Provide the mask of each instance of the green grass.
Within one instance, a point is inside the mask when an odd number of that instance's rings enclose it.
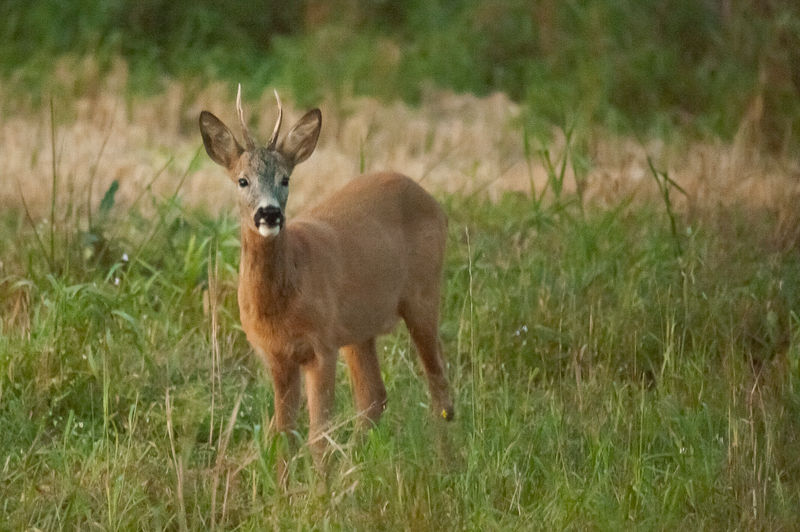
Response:
[[[540,202],[509,194],[496,203],[456,196],[442,198],[451,220],[441,332],[455,394],[457,419],[446,425],[429,413],[427,391],[409,338],[402,326],[379,344],[390,404],[379,427],[362,439],[353,435],[353,410],[345,369],[341,366],[337,391],[337,428],[327,484],[317,477],[305,448],[294,458],[289,494],[276,488],[273,466],[281,443],[264,437],[265,418],[272,409],[272,390],[265,372],[250,351],[238,322],[234,281],[238,260],[238,224],[231,216],[214,219],[172,200],[154,200],[151,212],[110,210],[92,231],[95,239],[77,238],[79,221],[67,213],[55,228],[52,254],[49,245],[50,225],[37,225],[44,244],[40,246],[22,210],[4,210],[0,219],[0,459],[0,522],[10,529],[146,529],[181,528],[419,530],[640,529],[792,529],[800,519],[800,461],[796,452],[800,430],[800,258],[796,250],[781,250],[762,237],[771,222],[763,215],[730,209],[720,218],[678,216],[676,234],[663,207],[622,202],[614,209],[580,208],[572,197]]]
[[[390,404],[380,426],[362,438],[354,434],[353,410],[345,368],[340,366],[330,477],[320,480],[304,447],[293,461],[289,493],[277,488],[273,468],[283,443],[264,436],[273,401],[269,379],[243,338],[236,303],[239,223],[232,216],[213,218],[172,198],[144,195],[122,210],[109,189],[90,218],[83,199],[71,205],[55,197],[47,220],[29,220],[24,206],[0,212],[0,529],[470,529],[792,529],[800,519],[800,254],[777,234],[775,215],[743,207],[694,206],[690,215],[672,207],[669,193],[678,194],[666,175],[653,170],[665,202],[656,205],[625,200],[602,209],[563,193],[562,163],[543,151],[549,190],[535,198],[510,194],[493,204],[477,197],[441,197],[451,218],[441,332],[458,415],[449,425],[430,415],[425,382],[403,326],[379,344]],[[289,10],[276,3],[254,14],[233,2],[11,2],[0,5],[2,113],[14,115],[102,90],[106,73],[127,70],[126,88],[137,95],[160,92],[163,80],[180,79],[193,90],[217,79],[240,81],[255,95],[270,83],[289,88],[300,106],[359,94],[417,102],[429,85],[482,94],[501,89],[521,104],[526,158],[535,157],[529,139],[564,123],[585,133],[595,127],[658,137],[733,136],[740,124],[757,129],[762,146],[786,154],[796,145],[800,109],[795,71],[800,14],[790,3],[756,7],[734,2],[729,11],[701,2],[521,2],[343,2],[315,15],[309,2]],[[582,177],[590,163],[572,152],[568,161]],[[59,191],[57,163],[50,186]]]

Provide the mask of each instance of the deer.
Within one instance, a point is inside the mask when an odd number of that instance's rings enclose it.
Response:
[[[455,418],[438,331],[441,283],[447,234],[447,218],[440,204],[414,180],[400,173],[384,172],[357,176],[320,203],[287,220],[286,209],[291,175],[295,166],[308,159],[317,145],[323,117],[318,107],[305,113],[283,138],[279,140],[283,111],[277,91],[278,115],[272,134],[266,146],[256,144],[250,135],[241,104],[241,84],[235,103],[244,142],[243,147],[224,123],[209,111],[202,111],[198,120],[204,146],[210,158],[225,169],[238,190],[241,250],[237,293],[241,324],[250,345],[271,373],[274,396],[272,431],[292,437],[301,400],[301,373],[304,380],[309,420],[308,444],[317,465],[325,452],[334,399],[335,372],[339,351],[347,364],[357,412],[357,426],[367,428],[377,424],[388,403],[376,348],[376,338],[391,331],[400,319],[404,320],[424,369],[434,412],[448,422]]]

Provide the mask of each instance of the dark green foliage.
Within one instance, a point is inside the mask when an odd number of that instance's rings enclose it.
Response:
[[[522,0],[377,2],[365,0],[312,1],[284,3],[197,0],[193,2],[76,0],[71,2],[7,0],[0,5],[0,68],[30,89],[44,86],[56,56],[66,53],[93,56],[104,70],[115,55],[122,55],[132,67],[131,80],[136,90],[154,91],[165,74],[180,77],[242,81],[247,91],[275,83],[289,85],[302,105],[316,102],[327,92],[418,100],[428,85],[481,94],[502,90],[527,106],[531,122],[541,124],[572,122],[600,124],[627,131],[659,134],[678,126],[696,134],[732,137],[750,108],[762,110],[748,115],[768,148],[783,150],[796,144],[800,118],[800,7],[792,2],[769,1],[760,3],[678,0],[557,2],[552,0],[532,2]]]
[[[115,201],[115,197],[119,187],[119,183],[117,180],[113,180],[109,188],[105,193],[100,203],[99,208],[99,215],[108,215],[114,205]]]

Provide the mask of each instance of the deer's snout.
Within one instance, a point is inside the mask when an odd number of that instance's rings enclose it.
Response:
[[[259,207],[256,212],[254,218],[254,222],[257,228],[264,222],[269,228],[282,227],[284,222],[284,218],[280,208],[275,206],[270,205],[265,207]]]

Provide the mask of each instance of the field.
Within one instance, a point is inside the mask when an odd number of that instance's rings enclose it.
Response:
[[[746,97],[723,94],[702,105],[690,127],[659,106],[634,120],[625,107],[583,93],[577,106],[589,114],[532,116],[547,105],[506,78],[476,85],[456,70],[415,92],[413,80],[391,91],[372,77],[359,89],[342,66],[328,87],[318,80],[323,57],[274,78],[291,123],[311,104],[323,108],[320,147],[294,172],[288,217],[365,170],[398,169],[417,179],[441,201],[450,217],[441,334],[455,396],[456,420],[446,424],[432,415],[419,362],[403,325],[378,343],[390,403],[379,426],[363,437],[354,431],[354,412],[346,369],[340,362],[328,477],[320,478],[305,446],[292,459],[289,489],[277,486],[273,467],[284,443],[267,431],[274,401],[267,372],[253,354],[239,325],[236,295],[240,231],[232,185],[202,150],[196,115],[205,108],[234,124],[235,81],[243,81],[251,130],[265,140],[277,109],[260,70],[249,79],[230,79],[242,66],[222,61],[219,49],[179,70],[169,66],[191,53],[166,40],[161,64],[142,66],[149,53],[116,48],[98,36],[98,54],[90,57],[82,40],[45,67],[40,57],[10,58],[12,48],[24,53],[26,40],[14,33],[15,45],[0,55],[0,425],[0,530],[322,529],[327,530],[796,529],[800,518],[800,234],[796,101],[777,119],[770,109],[787,93],[754,89]],[[396,34],[382,32],[382,14],[356,2],[371,25],[347,36],[344,55],[375,61],[364,49],[376,43],[375,54],[393,54]],[[301,35],[284,35],[271,44],[269,63],[299,55],[342,28],[334,25]],[[553,99],[577,97],[552,79],[540,80]],[[419,47],[434,46],[410,8],[405,23],[422,35]],[[765,20],[797,37],[797,16]],[[655,84],[656,74],[636,72],[634,93]],[[596,15],[611,16],[604,2],[588,2]],[[435,55],[414,76],[442,66]],[[529,76],[528,66],[513,64],[508,72]],[[513,15],[522,3],[496,2]],[[786,57],[765,47],[771,65]],[[32,21],[17,13],[17,28],[29,28]],[[402,59],[394,76],[410,75]],[[88,20],[101,37],[104,21]]]

